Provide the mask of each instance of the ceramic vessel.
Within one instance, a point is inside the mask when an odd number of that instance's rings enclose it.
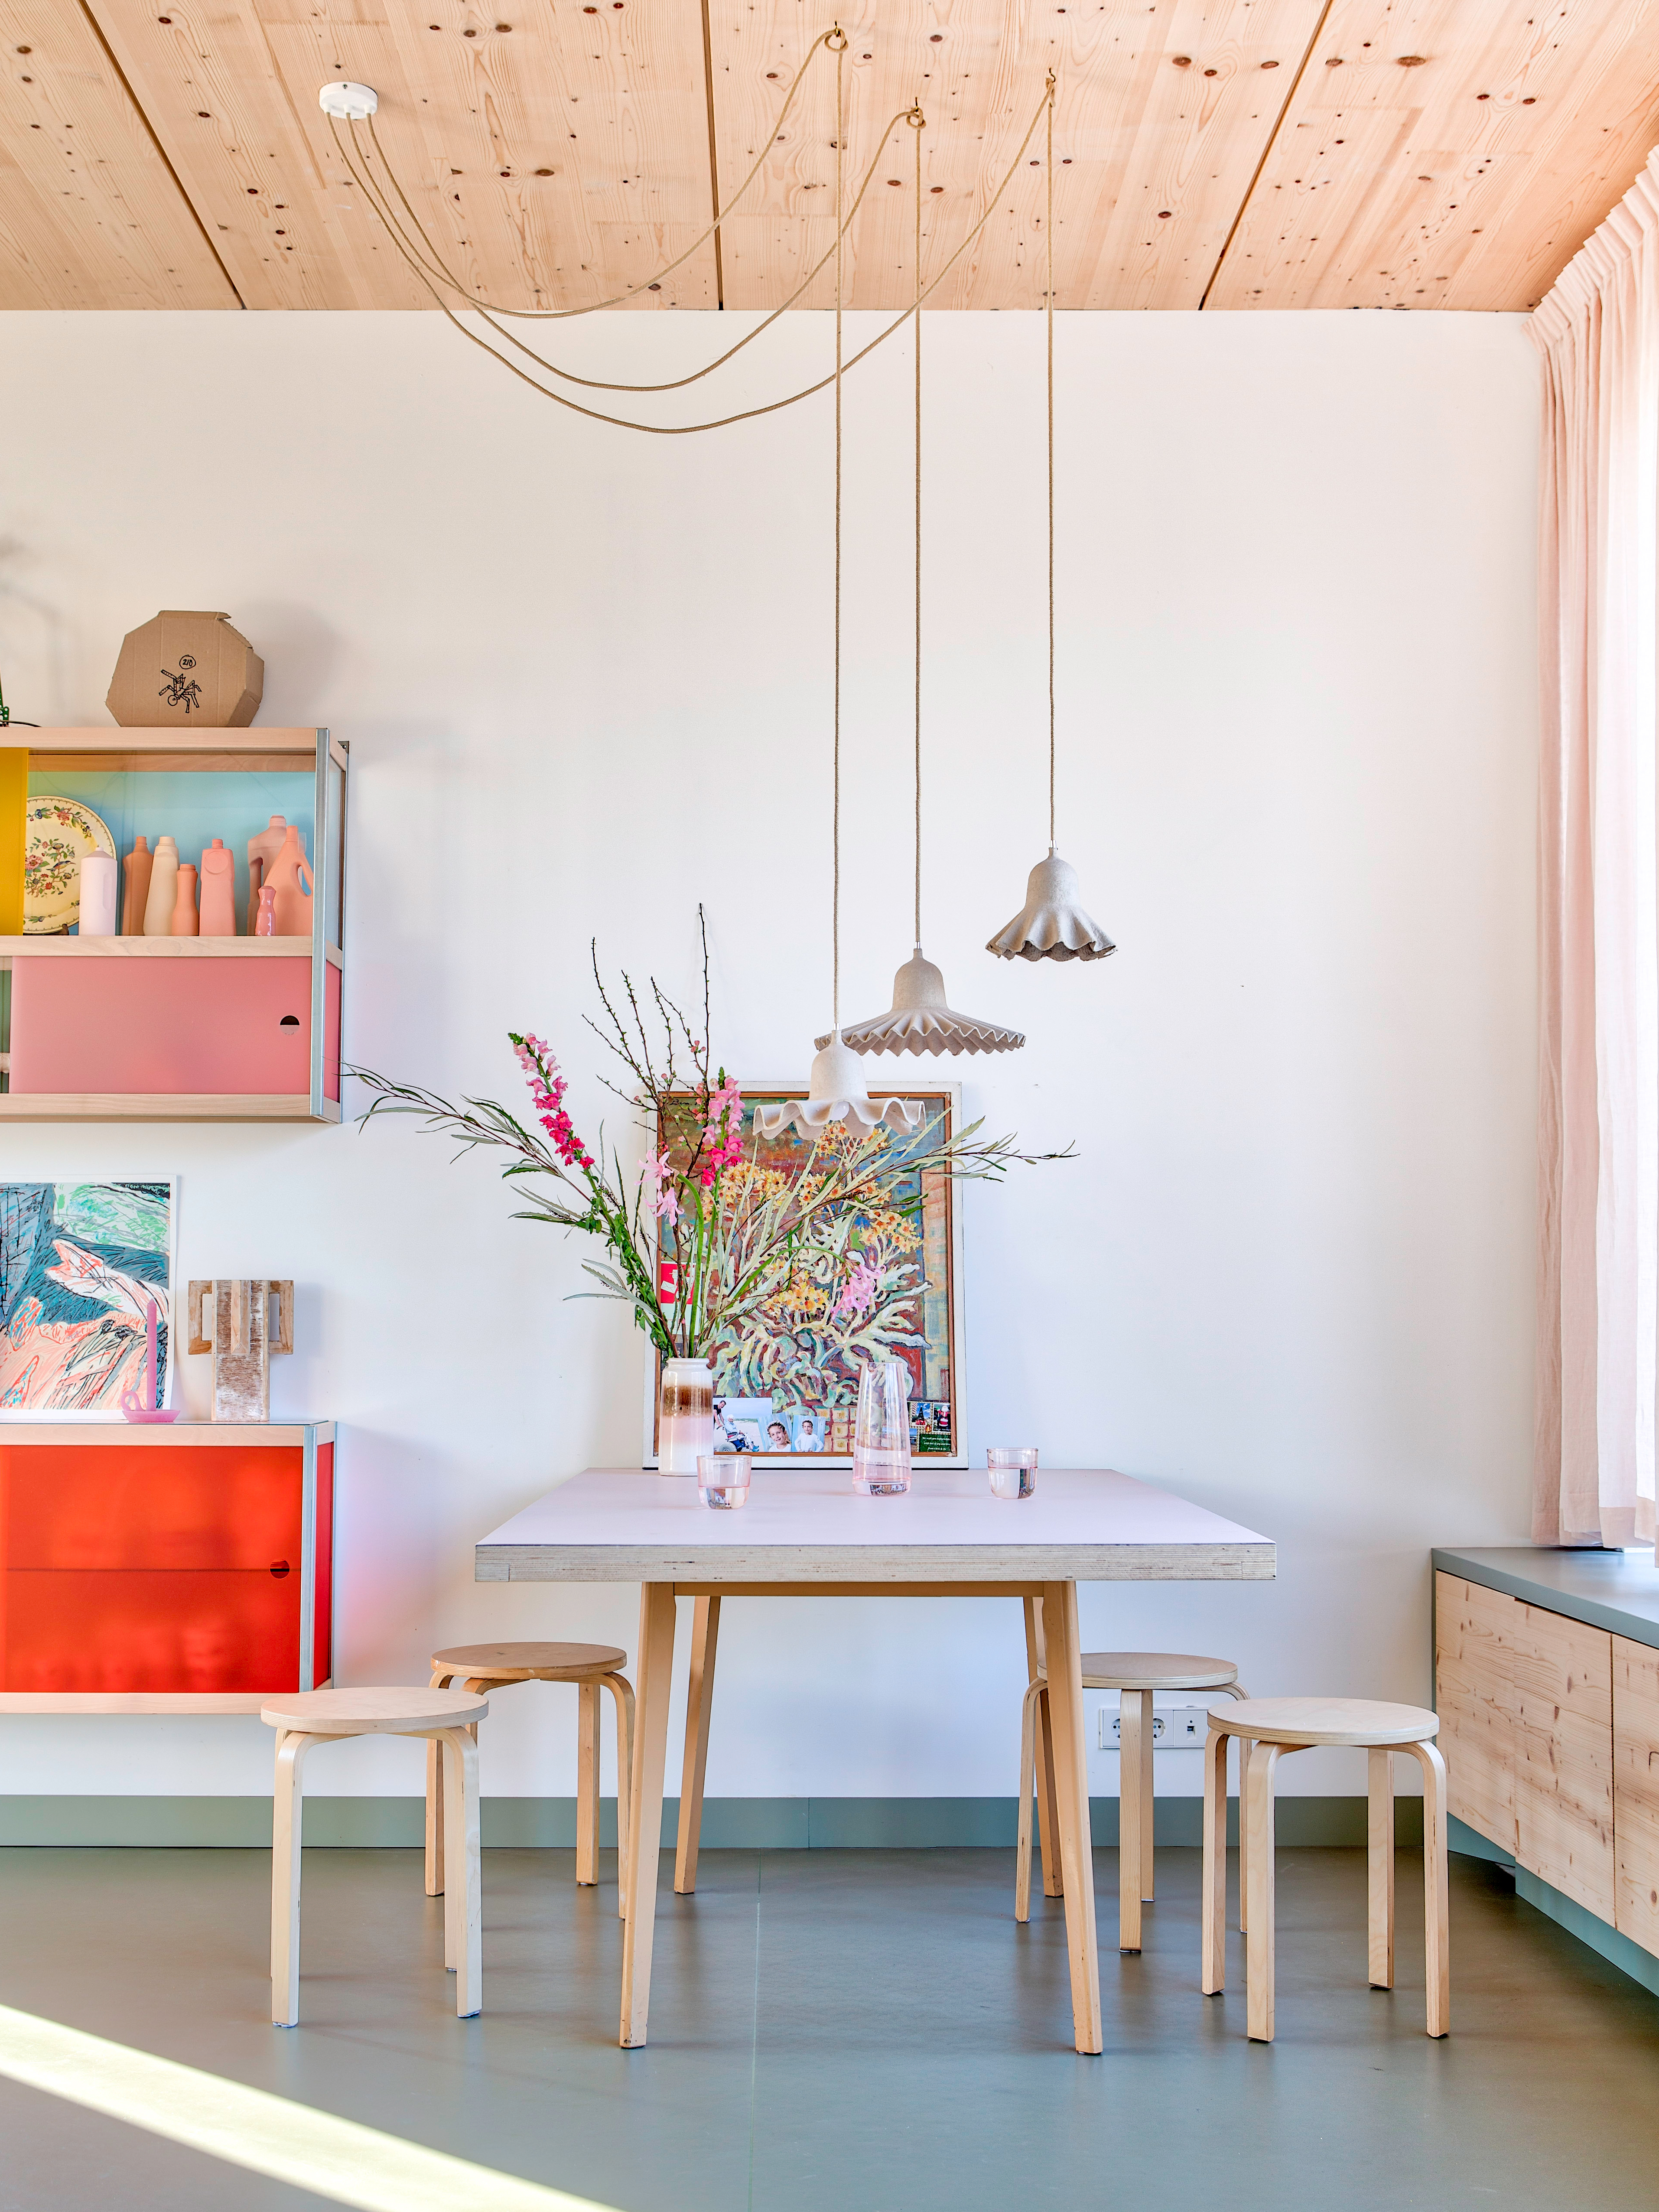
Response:
[[[126,878],[122,926],[123,935],[143,935],[145,914],[154,858],[143,835],[136,836],[133,848],[125,860]]]
[[[250,933],[257,937],[270,938],[276,934],[275,907],[275,890],[270,886],[265,886],[260,890],[257,914]]]
[[[170,935],[177,891],[179,860],[176,841],[166,834],[158,839],[154,855],[144,915],[143,935],[155,937]]]
[[[658,1444],[659,1470],[665,1474],[696,1476],[699,1456],[713,1456],[713,1376],[706,1358],[665,1360],[661,1371]]]
[[[114,855],[98,853],[82,856],[79,873],[79,933],[83,937],[112,937],[117,933],[117,885],[118,868]]]
[[[248,841],[246,850],[249,877],[248,910],[248,932],[253,935],[258,912],[259,892],[271,866],[286,841],[289,826],[282,814],[272,814],[267,828]],[[304,835],[300,832],[300,850],[304,854]]]
[[[114,855],[115,842],[106,823],[80,799],[31,792],[24,800],[21,932],[30,935],[64,934],[78,924],[81,862],[94,852]]]
[[[195,937],[199,933],[197,900],[198,872],[194,864],[180,863],[177,872],[175,900],[169,933],[174,937]]]
[[[234,894],[234,855],[216,836],[201,857],[199,887],[200,896],[199,933],[204,937],[233,937],[237,933]]]
[[[266,870],[261,889],[275,892],[275,934],[284,937],[311,937],[313,927],[313,873],[305,859],[298,827],[289,824],[282,849]]]

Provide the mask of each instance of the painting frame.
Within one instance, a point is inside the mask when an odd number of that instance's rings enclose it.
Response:
[[[163,1408],[173,1402],[178,1350],[173,1321],[177,1307],[179,1179],[176,1175],[40,1175],[0,1178],[0,1425],[119,1422],[125,1419],[121,1395],[140,1380],[146,1336],[137,1308],[137,1292],[158,1292],[155,1406]],[[42,1294],[37,1275],[50,1264],[52,1282],[88,1304],[76,1351],[70,1354],[53,1334],[53,1321],[71,1318],[71,1310],[23,1327],[27,1301]],[[51,1393],[43,1396],[30,1384],[40,1358],[57,1370]],[[85,1278],[83,1291],[65,1273],[64,1242],[75,1248],[71,1273]],[[39,1194],[52,1194],[42,1221]],[[87,1377],[77,1384],[69,1379],[79,1364]],[[165,1208],[165,1222],[153,1220],[156,1208]],[[62,1402],[79,1392],[88,1402]],[[47,1243],[55,1249],[50,1263],[43,1256]]]
[[[969,1466],[961,1186],[945,1176],[939,1200],[945,1216],[938,1235],[945,1279],[935,1293],[944,1304],[935,1340],[943,1346],[949,1390],[945,1399],[915,1401],[930,1408],[943,1403],[950,1425],[948,1449],[917,1449],[914,1462],[918,1468],[963,1469]],[[869,1095],[877,1101],[896,1098],[941,1112],[946,1138],[962,1128],[962,1093],[958,1084],[925,1082],[871,1084]],[[661,1353],[647,1343],[642,1364],[643,1469],[659,1470],[658,1427]],[[846,1468],[851,1466],[850,1440],[845,1447],[809,1450],[755,1449],[752,1456],[760,1467],[799,1473],[817,1467]],[[756,1105],[804,1099],[808,1094],[806,1084],[744,1081],[738,1086],[746,1117]],[[716,1401],[746,1405],[720,1392],[716,1376]],[[666,1134],[659,1127],[655,1148],[661,1152]]]

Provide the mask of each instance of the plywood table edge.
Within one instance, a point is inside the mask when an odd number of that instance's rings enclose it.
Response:
[[[828,1547],[698,1549],[689,1553],[636,1546],[480,1545],[475,1546],[475,1581],[717,1583],[738,1595],[743,1583],[1028,1583],[1051,1581],[1266,1581],[1276,1578],[1275,1544],[1065,1544],[1004,1548],[988,1558],[988,1547]]]
[[[1453,1550],[1436,1547],[1430,1554],[1432,1570],[1516,1599],[1541,1611],[1551,1612],[1589,1627],[1624,1637],[1628,1640],[1659,1649],[1659,1620],[1650,1621],[1613,1604],[1567,1593],[1516,1572],[1494,1567]]]

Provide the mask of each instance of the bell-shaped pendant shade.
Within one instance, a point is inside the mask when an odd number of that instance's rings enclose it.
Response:
[[[1081,906],[1076,871],[1051,846],[1048,858],[1033,868],[1029,876],[1026,904],[1018,915],[988,943],[987,950],[1003,958],[1072,960],[1103,959],[1116,950],[1114,943]]]
[[[832,1122],[847,1121],[862,1133],[883,1126],[897,1133],[912,1134],[920,1127],[925,1109],[920,1103],[893,1098],[874,1101],[869,1097],[860,1061],[836,1030],[821,1042],[811,1067],[808,1097],[755,1106],[754,1125],[765,1137],[776,1137],[793,1126],[805,1136],[817,1136]]]
[[[956,1012],[947,1004],[941,970],[916,947],[912,957],[896,973],[891,1008],[884,1014],[843,1028],[842,1042],[853,1054],[947,1054],[1012,1051],[1024,1045],[1023,1033]],[[830,1044],[830,1035],[816,1039],[820,1050]]]

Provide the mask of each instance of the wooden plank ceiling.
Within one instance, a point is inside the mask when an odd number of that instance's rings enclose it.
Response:
[[[779,306],[833,243],[836,67],[820,56],[779,129],[781,99],[831,10],[810,0],[0,0],[0,307],[431,307],[435,302],[347,171],[315,96],[324,81],[349,76],[378,89],[380,143],[460,289],[498,306],[574,307],[639,286],[690,246],[763,152],[759,174],[725,226],[634,304],[648,308]],[[1042,295],[1043,133],[1015,160],[1051,67],[1056,73],[1055,295],[1062,308],[1529,307],[1630,185],[1659,132],[1659,0],[851,0],[844,10],[848,188],[881,155],[848,244],[848,300],[858,307],[902,307],[914,288],[913,131],[888,125],[916,99],[925,112],[923,272],[931,278],[988,208],[985,228],[932,297],[944,307],[1035,307]],[[828,270],[801,292],[801,305],[825,307],[834,295]]]

